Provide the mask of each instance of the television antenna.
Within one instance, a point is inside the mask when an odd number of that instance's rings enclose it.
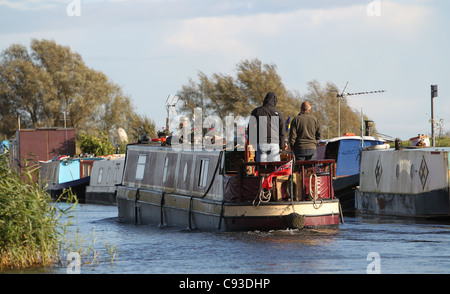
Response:
[[[167,118],[166,121],[166,130],[169,131],[170,116],[171,117],[172,115],[172,117],[177,115],[176,105],[179,99],[179,96],[175,95],[169,95],[167,99],[166,100]]]
[[[338,92],[337,96],[335,97],[338,98],[338,136],[340,136],[340,106],[341,98],[344,98],[348,96],[353,96],[367,94],[379,93],[386,92],[386,90],[367,91],[361,92],[356,92],[352,93],[346,92],[345,91],[347,87],[349,82],[347,81],[341,93],[339,93],[338,90],[331,90],[331,92]]]

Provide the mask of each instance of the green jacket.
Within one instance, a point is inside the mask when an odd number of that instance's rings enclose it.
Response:
[[[292,120],[290,127],[289,139],[289,143],[291,150],[304,149],[316,149],[316,143],[320,138],[320,127],[318,119],[311,115],[310,113],[300,112],[297,117]]]

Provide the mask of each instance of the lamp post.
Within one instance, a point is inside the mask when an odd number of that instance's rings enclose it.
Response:
[[[433,148],[435,145],[435,140],[434,123],[434,98],[437,97],[438,89],[437,85],[431,85],[431,125],[432,143]]]

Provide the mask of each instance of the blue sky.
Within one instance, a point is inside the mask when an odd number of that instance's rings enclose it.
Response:
[[[264,63],[275,64],[285,86],[290,90],[306,94],[308,82],[315,79],[322,83],[332,82],[342,89],[348,80],[347,92],[356,92],[387,89],[386,93],[348,97],[351,106],[369,116],[376,123],[379,132],[406,140],[420,133],[430,134],[430,84],[439,84],[439,97],[435,99],[435,119],[444,119],[444,129],[450,129],[450,92],[448,88],[450,75],[450,20],[450,2],[442,0],[377,0],[311,1],[289,0],[252,0],[248,1],[202,0],[0,0],[0,51],[16,42],[28,46],[32,38],[53,40],[81,54],[88,67],[102,71],[130,95],[138,112],[154,120],[159,128],[164,127],[166,114],[165,101],[169,94],[175,94],[191,77],[195,80],[199,71],[209,74],[222,73],[234,76],[236,64],[246,59],[257,58]]]

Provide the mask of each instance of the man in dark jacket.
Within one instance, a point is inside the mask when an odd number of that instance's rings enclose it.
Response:
[[[289,143],[290,147],[294,152],[296,160],[312,160],[317,159],[317,153],[316,148],[317,142],[320,138],[320,127],[318,119],[310,114],[311,110],[310,102],[306,101],[301,104],[301,111],[298,116],[293,119],[291,123],[289,137]]]
[[[285,140],[286,136],[284,126],[284,118],[282,113],[275,107],[277,103],[277,98],[274,92],[268,92],[265,98],[262,106],[256,108],[252,111],[249,126],[249,134],[250,144],[257,146],[256,153],[256,161],[263,162],[280,161],[280,151],[284,148],[286,143]],[[252,139],[256,138],[256,143]]]

